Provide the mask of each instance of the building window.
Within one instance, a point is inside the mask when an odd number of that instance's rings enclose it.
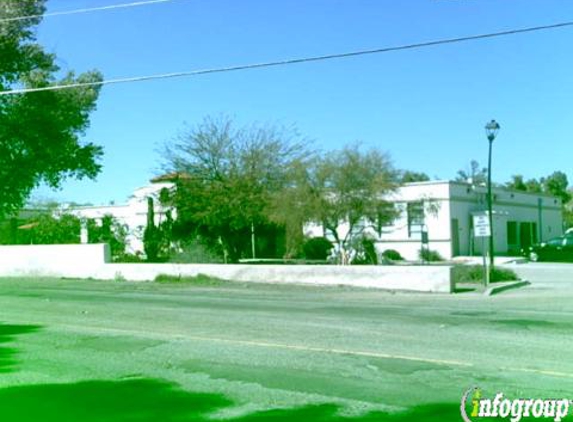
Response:
[[[424,204],[423,201],[418,201],[414,202],[409,202],[407,205],[408,232],[410,238],[414,234],[421,233],[425,222]]]
[[[377,233],[380,238],[384,227],[390,227],[394,224],[394,220],[398,213],[398,211],[394,203],[384,202],[379,206],[377,211],[376,226]]]

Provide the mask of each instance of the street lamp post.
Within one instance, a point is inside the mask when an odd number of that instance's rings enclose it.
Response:
[[[489,246],[490,272],[494,265],[494,238],[493,221],[492,186],[491,177],[492,171],[492,145],[501,126],[493,119],[485,126],[486,135],[489,142],[488,167],[487,197],[488,212],[490,229]]]

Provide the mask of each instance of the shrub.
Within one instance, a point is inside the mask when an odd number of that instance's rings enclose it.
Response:
[[[510,269],[494,267],[493,271],[491,275],[491,282],[508,281],[512,281],[517,280],[519,279],[517,275],[514,271]]]
[[[314,237],[316,238],[311,238],[306,241],[303,246],[303,251],[305,259],[310,260],[326,260],[329,255],[331,250],[333,247],[332,243],[327,239],[323,237]]]
[[[225,281],[225,280],[203,274],[198,274],[195,276],[177,276],[164,274],[160,274],[155,278],[155,282],[162,283],[185,283],[197,285],[219,285]]]
[[[126,248],[128,232],[128,227],[125,225],[120,223],[117,219],[110,215],[104,215],[99,222],[93,219],[87,219],[88,239],[88,243],[105,243],[109,244],[113,262],[130,262],[125,259],[126,254]]]
[[[140,253],[133,254],[131,253],[123,253],[121,254],[113,257],[113,261],[119,263],[140,263],[145,262],[145,259],[142,257]]]
[[[395,261],[400,261],[404,260],[404,259],[398,251],[391,249],[386,249],[382,254],[383,257],[388,260]]]
[[[17,229],[18,243],[27,244],[80,244],[80,228],[81,224],[79,218],[69,214],[63,214],[56,217],[47,213],[39,215],[34,218],[27,221],[20,227],[28,227],[25,229]]]
[[[440,253],[434,250],[427,249],[423,248],[425,249],[420,249],[419,254],[419,258],[424,261],[431,262],[435,262],[444,261],[444,259],[440,254]]]
[[[452,268],[452,279],[454,283],[465,282],[483,282],[484,274],[483,266],[479,265],[457,265]],[[510,269],[494,267],[491,277],[490,282],[511,281],[518,280],[518,277],[514,271]]]
[[[197,238],[180,245],[179,251],[172,252],[168,262],[175,263],[224,263],[224,258],[219,254],[203,242],[198,238]]]
[[[378,258],[376,252],[375,241],[368,237],[364,236],[357,239],[354,243],[353,247],[356,252],[355,256],[351,263],[353,265],[378,265]]]

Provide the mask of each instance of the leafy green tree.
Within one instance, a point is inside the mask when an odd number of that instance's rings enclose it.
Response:
[[[542,177],[541,181],[534,178],[526,180],[524,178],[522,175],[513,175],[509,182],[505,183],[504,187],[514,190],[527,192],[534,193],[539,193],[546,192],[542,182],[544,180]]]
[[[291,184],[275,195],[274,218],[280,222],[287,222],[295,215],[301,218],[300,223],[310,220],[322,225],[335,244],[342,263],[347,263],[354,239],[361,236],[367,227],[374,227],[392,220],[396,215],[394,208],[384,197],[398,186],[399,174],[393,167],[388,156],[377,149],[373,149],[363,152],[358,145],[344,147],[342,150],[328,153],[324,156],[315,160],[308,167],[301,166]]]
[[[569,227],[573,226],[573,211],[570,204],[573,197],[572,193],[569,187],[569,182],[566,174],[560,171],[556,171],[546,177],[543,177],[538,180],[534,178],[524,181],[523,176],[519,175],[512,176],[512,180],[504,185],[508,188],[533,193],[544,193],[552,195],[560,199],[563,207],[563,219],[565,227]]]
[[[510,178],[512,179],[504,185],[506,188],[519,191],[527,191],[528,187],[522,175],[514,175]]]
[[[154,202],[153,198],[149,197],[148,200],[147,223],[143,235],[144,250],[148,261],[155,262],[158,260],[160,248],[161,236],[159,228],[155,225],[155,217]]]
[[[0,216],[21,208],[29,194],[41,181],[52,187],[57,187],[67,178],[95,178],[101,168],[99,161],[103,153],[101,148],[91,143],[81,143],[79,139],[89,125],[89,114],[95,109],[99,91],[99,87],[85,87],[63,90],[0,96]],[[93,71],[76,76],[72,71],[58,78],[60,70],[56,64],[56,56],[45,51],[36,41],[34,27],[38,25],[45,10],[45,0],[0,1],[0,90],[24,87],[45,87],[55,84],[101,81],[102,77],[99,72]],[[28,19],[10,21],[6,19],[19,16],[40,16]]]
[[[104,215],[99,223],[93,219],[88,219],[87,223],[88,233],[88,243],[105,243],[109,244],[113,261],[121,261],[125,255],[126,249],[128,230],[127,226],[118,222],[112,215]]]
[[[308,259],[325,259],[327,258],[317,258],[315,254],[311,251],[311,258],[307,255],[308,250],[306,246],[308,242],[304,235],[304,226],[309,220],[309,216],[317,214],[312,208],[316,202],[315,197],[317,193],[314,189],[316,183],[313,179],[313,173],[318,162],[318,157],[311,160],[296,160],[292,162],[285,177],[289,181],[283,188],[272,193],[267,210],[269,219],[285,229],[285,258],[293,258],[304,256]]]
[[[76,244],[80,243],[80,220],[75,216],[68,214],[63,214],[56,217],[50,213],[46,213],[38,216],[21,225],[19,229],[18,243],[25,244]]]
[[[406,170],[407,171],[403,171],[400,175],[400,184],[408,183],[421,182],[430,181],[430,177],[425,173]]]
[[[562,203],[566,204],[570,202],[572,198],[572,195],[569,189],[569,184],[567,176],[564,172],[556,171],[546,177],[543,177],[538,180],[533,178],[525,181],[522,175],[514,175],[511,180],[505,184],[505,187],[516,190],[534,193],[547,193],[561,199]]]
[[[251,256],[251,236],[253,229],[258,239],[277,231],[268,220],[268,208],[271,197],[288,183],[288,174],[294,162],[302,160],[309,154],[307,145],[293,129],[266,125],[259,125],[237,128],[229,118],[222,117],[217,119],[207,118],[200,124],[188,130],[174,142],[167,145],[163,154],[166,161],[166,170],[180,174],[174,199],[178,217],[175,232],[190,239],[200,236],[214,250],[218,250],[231,261]]]
[[[560,171],[555,171],[550,175],[545,178],[541,178],[541,183],[543,187],[544,192],[548,193],[560,199],[564,205],[570,202],[572,198],[572,196],[568,189],[569,185],[568,179],[566,174]]]
[[[526,191],[532,193],[542,193],[543,191],[543,186],[541,182],[534,178],[530,179],[528,179],[525,183],[526,187]]]

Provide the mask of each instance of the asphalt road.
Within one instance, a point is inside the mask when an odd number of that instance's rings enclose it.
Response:
[[[146,283],[29,279],[0,279],[0,416],[7,420],[180,421],[225,418],[235,421],[266,420],[458,420],[461,394],[473,386],[515,397],[573,397],[573,271],[573,265],[529,264],[515,267],[532,282],[532,286],[491,297],[470,293],[451,295],[421,294],[397,294],[363,289],[231,284],[193,286]]]
[[[521,277],[533,281],[532,287],[535,289],[552,290],[569,290],[573,289],[573,263],[544,263],[533,263],[509,265],[507,267],[512,269],[518,273]]]

